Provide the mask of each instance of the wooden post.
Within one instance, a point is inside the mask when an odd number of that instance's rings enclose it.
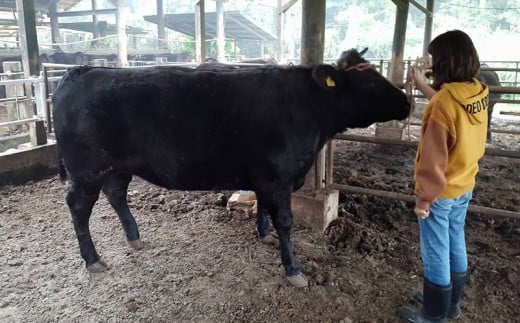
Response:
[[[325,0],[302,0],[302,18],[301,59],[301,63],[305,65],[308,64],[318,64],[323,62],[324,43],[325,23]]]
[[[409,1],[396,1],[397,5],[396,10],[396,17],[395,21],[392,54],[390,65],[388,79],[389,77],[390,81],[397,85],[402,85],[403,81],[404,73],[403,57],[405,42],[407,19],[409,8]]]
[[[283,36],[283,32],[284,14],[281,9],[282,7],[282,0],[278,0],[277,3],[277,22],[276,20],[277,28],[277,33],[276,54],[276,58],[277,62],[281,62],[282,60]]]
[[[404,68],[403,57],[405,42],[406,27],[409,8],[409,1],[405,0],[395,0],[396,6],[396,17],[395,22],[392,54],[388,74],[388,79],[397,86],[402,86],[404,77]],[[403,134],[403,128],[400,127],[399,121],[390,121],[382,124],[378,124],[376,128],[376,137],[383,137],[395,139],[401,139]]]
[[[315,165],[311,169],[307,175],[305,184],[303,189],[293,194],[291,200],[291,204],[295,223],[300,223],[308,225],[320,231],[326,230],[331,221],[337,218],[338,210],[338,200],[339,192],[336,190],[324,189],[325,185],[326,156],[325,147],[318,154]],[[302,0],[302,32],[301,61],[303,65],[318,64],[323,62],[325,23],[325,0]]]
[[[117,58],[117,67],[124,67],[128,65],[127,35],[126,32],[125,21],[124,7],[123,0],[117,0],[117,5],[116,22],[118,34]]]
[[[166,36],[165,32],[164,11],[164,5],[163,0],[156,0],[157,8],[157,23],[158,43],[158,47],[159,49],[163,49],[167,48],[167,45],[164,40],[165,40]]]
[[[302,22],[301,55],[301,62],[303,65],[318,64],[323,62],[324,43],[325,23],[325,0],[303,0],[302,5]],[[325,181],[325,148],[321,150],[317,157],[315,166],[306,179],[306,186],[316,189],[324,187]],[[310,175],[312,172],[315,175]]]
[[[22,61],[24,73],[24,78],[28,78],[31,76],[39,76],[39,64],[40,66],[39,57],[39,49],[37,37],[34,4],[34,0],[16,0],[17,11],[18,15],[18,21],[20,32],[20,41],[22,53]]]
[[[217,60],[220,62],[225,62],[225,45],[224,14],[224,10],[223,6],[224,0],[216,0],[216,15],[217,19],[216,23],[217,43]]]
[[[32,76],[39,76],[40,70],[39,47],[37,37],[34,4],[34,0],[16,0],[21,48],[22,52],[22,59],[24,78],[28,79]],[[39,131],[31,131],[31,142],[40,144],[44,144],[47,140],[45,131],[40,131],[43,125],[43,122],[30,128],[35,130],[37,125],[39,130]],[[24,85],[25,93],[28,98],[33,98],[34,94],[32,84],[28,83]],[[33,114],[36,114],[36,106],[33,101],[25,104],[33,105],[29,107]]]
[[[99,47],[98,37],[99,39],[100,35],[98,23],[98,18],[96,12],[98,8],[97,7],[97,0],[91,0],[92,20],[92,30],[93,38],[92,45],[95,49]]]
[[[427,51],[429,43],[430,43],[432,35],[433,11],[434,0],[427,0],[427,10],[430,12],[425,14],[425,25],[423,41],[423,57],[427,57],[428,55],[428,51]]]
[[[205,38],[205,15],[204,0],[195,0],[195,33],[196,55],[196,61],[199,65],[203,62],[206,56]]]
[[[53,44],[60,43],[61,39],[59,29],[59,21],[57,16],[55,15],[57,11],[57,8],[56,1],[51,1],[50,8],[49,6],[49,11],[51,30],[51,39]],[[54,48],[59,50],[59,46],[55,45]]]

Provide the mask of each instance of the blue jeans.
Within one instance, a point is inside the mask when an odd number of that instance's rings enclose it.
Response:
[[[464,227],[468,204],[472,197],[472,191],[453,199],[446,199],[438,198],[430,207],[430,214],[428,218],[424,219],[419,219],[421,257],[423,262],[424,276],[431,283],[442,286],[446,286],[450,284],[450,272],[462,273],[467,271],[468,265],[465,238]]]

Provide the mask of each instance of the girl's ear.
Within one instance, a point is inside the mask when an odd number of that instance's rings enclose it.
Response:
[[[332,89],[336,86],[337,78],[337,72],[332,66],[328,65],[316,65],[312,71],[312,76],[314,80],[321,88],[326,89]]]

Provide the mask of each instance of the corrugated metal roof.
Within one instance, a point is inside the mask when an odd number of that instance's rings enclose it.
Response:
[[[66,11],[77,4],[83,0],[34,0],[34,5],[36,10],[43,10],[48,8],[54,1],[57,5],[58,10],[62,10]],[[12,9],[16,9],[16,0],[0,0],[0,11],[11,11]]]
[[[245,17],[238,11],[224,11],[224,28],[225,38],[237,40],[252,40],[275,41],[276,37],[263,29]],[[165,14],[164,19],[166,27],[184,34],[195,37],[195,17],[194,13],[185,13],[183,14]],[[206,38],[216,38],[216,12],[205,12],[205,28]],[[157,15],[143,16],[146,21],[157,24]]]

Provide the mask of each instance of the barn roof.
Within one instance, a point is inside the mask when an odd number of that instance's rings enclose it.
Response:
[[[276,37],[260,27],[244,16],[238,11],[224,11],[224,29],[225,37],[237,40],[252,40],[275,41]],[[184,34],[195,37],[195,13],[184,13],[182,14],[165,14],[164,19],[166,27]],[[205,26],[206,38],[217,38],[216,29],[216,23],[217,17],[216,12],[205,12]],[[157,24],[157,15],[143,16],[146,21]]]
[[[44,10],[49,8],[51,4],[56,3],[58,10],[62,10],[66,11],[68,10],[80,2],[82,0],[34,0],[34,5],[36,10]],[[16,9],[16,0],[0,0],[0,11],[11,11],[12,9]]]

